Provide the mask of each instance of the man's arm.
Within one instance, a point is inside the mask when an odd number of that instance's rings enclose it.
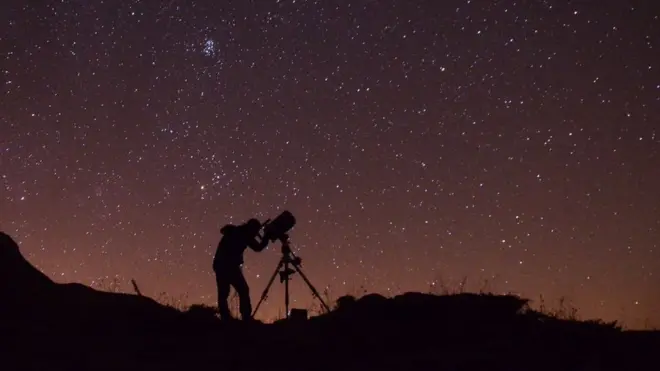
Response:
[[[250,248],[256,252],[259,252],[266,248],[269,242],[268,239],[263,238],[262,237],[260,242],[258,242],[255,238],[251,238],[248,244]]]

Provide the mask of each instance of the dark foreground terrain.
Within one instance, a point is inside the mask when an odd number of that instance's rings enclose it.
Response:
[[[409,293],[392,298],[370,294],[356,301],[345,296],[331,313],[300,323],[282,321],[274,324],[222,323],[208,310],[199,306],[183,312],[162,305],[146,297],[98,291],[83,285],[55,283],[25,260],[13,240],[5,234],[0,234],[0,370],[254,370],[590,370],[659,370],[660,333],[623,331],[611,324],[559,320],[527,309],[527,300],[512,296],[464,294],[448,296]]]

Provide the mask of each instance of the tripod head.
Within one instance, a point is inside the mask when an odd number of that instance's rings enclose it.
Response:
[[[283,234],[279,239],[281,243],[281,247],[282,261],[287,264],[290,264],[296,267],[300,266],[302,262],[302,259],[294,254],[291,248],[289,241],[289,234]],[[280,280],[282,281],[287,280],[289,276],[296,272],[293,270],[285,268],[280,274]],[[286,264],[285,267],[289,267]]]
[[[278,239],[281,243],[281,251],[283,255],[293,254],[292,253],[292,252],[289,241],[289,236],[290,235],[286,234],[281,235]]]
[[[285,233],[277,238],[282,244],[283,246],[286,245],[288,246],[289,244],[289,240],[290,236],[289,235]]]

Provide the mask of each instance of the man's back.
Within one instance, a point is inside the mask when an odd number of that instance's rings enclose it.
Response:
[[[224,267],[233,267],[241,265],[243,262],[243,254],[249,241],[249,238],[240,226],[231,225],[229,224],[224,226],[221,230],[223,236],[218,245],[213,263],[214,270]]]

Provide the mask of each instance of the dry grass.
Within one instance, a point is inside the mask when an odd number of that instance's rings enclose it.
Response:
[[[580,314],[578,309],[570,299],[564,296],[560,297],[553,306],[544,296],[540,295],[538,301],[532,303],[528,308],[548,317],[564,320],[577,321],[584,320]],[[429,284],[428,293],[441,296],[471,293],[498,295],[493,286],[493,280],[483,280],[476,291],[467,289],[469,281],[466,276],[453,284],[439,276]],[[158,303],[183,311],[202,308],[207,311],[212,310],[217,314],[217,306],[202,304],[189,304],[189,298],[187,293],[175,296],[162,291],[153,297]],[[132,281],[132,290],[126,290],[119,277],[105,277],[93,281],[89,287],[102,291],[119,293],[141,294],[136,282]],[[332,311],[337,308],[337,300],[344,296],[351,296],[357,299],[370,293],[366,285],[358,285],[340,295],[329,287],[325,287],[320,293],[322,298]],[[325,310],[317,298],[313,298],[312,303],[306,308],[310,316],[316,316],[325,313]],[[236,318],[240,317],[238,294],[233,289],[229,299],[231,313]],[[619,321],[607,322],[598,319],[588,320],[584,322],[605,324],[609,326],[623,326]],[[644,330],[656,330],[660,328],[647,319],[644,326]],[[279,309],[278,313],[272,320],[279,320],[285,317],[284,309]]]

